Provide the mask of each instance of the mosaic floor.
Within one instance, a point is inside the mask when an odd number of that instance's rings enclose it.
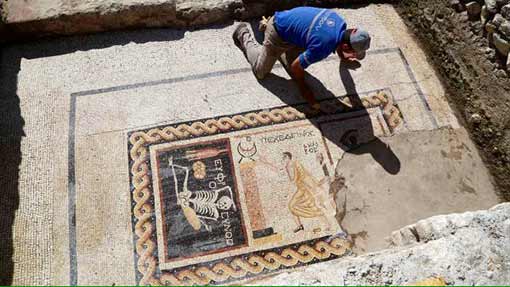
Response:
[[[320,84],[313,87],[319,94],[321,111],[314,114],[296,93],[283,68],[277,65],[270,79],[262,83],[255,81],[249,69],[235,69],[110,88],[84,91],[72,94],[69,149],[69,250],[70,276],[70,282],[100,284],[108,277],[110,281],[144,285],[233,284],[242,283],[287,270],[339,258],[357,252],[347,234],[351,235],[352,227],[341,220],[346,213],[344,200],[347,193],[359,195],[368,188],[355,187],[356,179],[351,176],[352,168],[344,165],[349,155],[357,154],[369,143],[378,146],[371,154],[368,166],[388,180],[400,170],[400,160],[383,140],[415,131],[430,130],[453,124],[449,110],[433,113],[426,97],[401,50],[397,48],[381,48],[370,51],[362,69],[346,71],[333,56],[317,67]],[[200,99],[202,90],[216,92],[215,97]],[[244,83],[241,91],[236,90],[235,80]],[[183,98],[190,98],[189,104],[182,105]],[[357,88],[349,83],[359,83]],[[356,215],[349,211],[347,217]]]
[[[224,283],[285,269],[337,258],[349,252],[349,245],[335,217],[336,209],[335,196],[343,185],[335,170],[335,164],[345,151],[372,140],[377,136],[390,135],[403,121],[389,91],[376,91],[360,96],[325,100],[321,103],[325,110],[318,114],[311,114],[306,105],[282,107],[217,118],[157,127],[129,133],[129,145],[133,218],[139,284],[205,284]]]

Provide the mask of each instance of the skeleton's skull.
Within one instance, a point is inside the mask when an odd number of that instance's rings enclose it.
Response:
[[[233,204],[233,202],[231,198],[227,196],[223,196],[218,200],[217,205],[218,209],[223,210],[227,210],[231,208]]]

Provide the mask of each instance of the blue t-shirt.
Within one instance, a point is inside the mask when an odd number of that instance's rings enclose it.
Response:
[[[275,13],[275,26],[280,37],[285,41],[306,50],[299,57],[300,64],[305,69],[310,65],[319,61],[327,57],[335,51],[342,38],[346,28],[346,22],[334,10],[309,7],[300,7],[290,10]]]

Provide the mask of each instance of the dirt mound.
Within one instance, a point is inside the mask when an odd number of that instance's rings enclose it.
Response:
[[[433,0],[429,1],[411,0],[399,2],[398,7],[399,12],[421,41],[438,71],[442,74],[449,98],[456,108],[459,116],[470,130],[473,138],[483,152],[487,164],[495,178],[502,196],[506,200],[510,200],[510,82],[506,75],[498,75],[496,65],[485,54],[489,46],[489,42],[483,35],[480,22],[471,22],[466,13],[457,13],[447,0]]]

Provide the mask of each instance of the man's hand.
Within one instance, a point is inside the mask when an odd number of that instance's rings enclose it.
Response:
[[[306,100],[310,106],[313,110],[315,112],[319,111],[321,106],[320,105],[315,98],[312,91],[310,89],[306,88],[306,89],[303,93],[302,91],[302,95]]]
[[[304,79],[305,72],[303,68],[302,68],[298,58],[296,58],[293,63],[292,63],[290,68],[292,76],[292,77],[296,82],[301,93],[301,94],[309,104],[314,110],[318,110],[320,109],[320,105],[319,104],[315,98],[312,92],[305,82]]]

